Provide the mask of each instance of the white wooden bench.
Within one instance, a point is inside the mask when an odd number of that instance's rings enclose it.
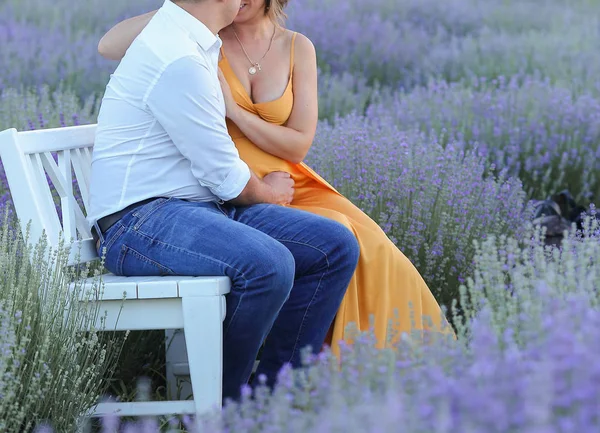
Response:
[[[105,330],[184,330],[185,343],[178,341],[175,356],[187,353],[187,366],[184,360],[167,360],[170,380],[174,381],[174,373],[189,373],[194,400],[164,402],[100,403],[90,411],[96,416],[111,414],[134,416],[172,414],[201,414],[221,406],[222,392],[222,323],[225,317],[225,295],[230,291],[230,280],[226,277],[121,277],[108,274],[103,277],[103,295],[100,301],[100,316],[106,315]],[[12,129],[0,132],[0,153],[17,216],[24,234],[30,222],[29,239],[34,246],[44,233],[50,246],[57,248],[61,238],[72,243],[69,264],[84,263],[98,259],[93,243],[92,236],[84,215],[89,202],[88,194],[93,145],[95,137],[96,125],[82,126],[22,132]],[[60,197],[62,225],[58,215],[46,175],[50,178]],[[81,192],[84,209],[75,201],[73,185],[74,177]],[[56,163],[53,154],[58,156]]]

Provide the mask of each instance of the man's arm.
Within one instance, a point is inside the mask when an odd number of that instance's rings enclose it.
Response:
[[[191,162],[191,169],[198,182],[222,200],[231,202],[238,205],[261,203],[287,204],[292,200],[289,196],[289,182],[284,185],[280,182],[266,182],[258,178],[240,158],[236,148],[228,133],[224,117],[221,112],[220,87],[216,84],[211,72],[200,58],[189,56],[177,60],[167,67],[146,98],[146,103],[158,121],[184,156]]]

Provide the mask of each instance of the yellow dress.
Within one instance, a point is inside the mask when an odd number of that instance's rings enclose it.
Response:
[[[378,224],[342,195],[331,185],[304,163],[295,164],[265,152],[249,140],[234,123],[227,119],[228,130],[239,152],[240,156],[260,178],[273,171],[284,171],[290,173],[295,182],[295,195],[290,207],[300,209],[336,220],[353,231],[360,245],[360,256],[357,268],[332,326],[328,343],[335,354],[339,355],[339,341],[344,340],[351,342],[352,338],[345,334],[346,326],[352,322],[362,331],[373,331],[379,347],[383,347],[394,340],[389,340],[390,320],[396,337],[402,332],[410,332],[415,329],[440,330],[441,322],[447,323],[436,300],[419,273],[410,261],[392,242]],[[292,78],[294,59],[295,33],[292,42],[289,84],[280,99],[263,103],[254,103],[232,69],[223,51],[219,65],[231,89],[233,97],[239,106],[269,122],[282,126],[290,116],[293,106]],[[421,320],[426,315],[429,319]]]

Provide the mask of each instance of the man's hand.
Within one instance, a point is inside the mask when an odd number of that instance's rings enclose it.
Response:
[[[275,171],[264,176],[263,181],[271,187],[273,191],[273,204],[287,205],[292,202],[294,195],[294,182],[289,173],[280,171]]]
[[[251,171],[251,177],[246,186],[239,196],[228,202],[234,205],[243,206],[264,203],[275,204],[285,206],[292,202],[294,194],[294,181],[289,173],[280,171],[271,172],[261,180],[255,173]]]

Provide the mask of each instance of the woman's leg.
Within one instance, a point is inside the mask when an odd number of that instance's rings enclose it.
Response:
[[[440,329],[444,320],[438,303],[415,267],[409,260],[387,236],[377,223],[347,199],[328,189],[316,185],[297,189],[293,207],[330,218],[339,222],[353,231],[360,245],[361,253],[358,265],[339,310],[330,333],[331,337],[331,345],[334,353],[339,353],[338,341],[349,339],[344,330],[352,322],[361,331],[373,330],[379,347],[396,341],[400,333],[424,329]]]

